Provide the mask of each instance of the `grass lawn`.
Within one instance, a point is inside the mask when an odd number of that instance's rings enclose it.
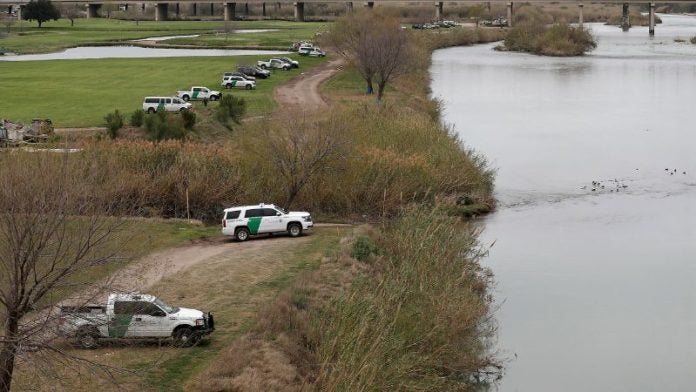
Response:
[[[0,102],[0,117],[26,122],[34,118],[50,118],[56,127],[81,127],[102,126],[104,115],[116,109],[126,113],[141,109],[144,96],[172,96],[179,90],[188,89],[192,86],[204,86],[217,90],[225,90],[220,84],[223,72],[235,70],[238,64],[252,64],[263,57],[257,56],[238,56],[234,57],[205,57],[138,59],[54,60],[48,61],[0,62],[0,83],[6,95]],[[305,69],[325,61],[325,59],[300,57],[301,68],[288,71],[274,71],[271,78],[258,81],[256,91],[233,90],[236,95],[247,100],[248,115],[256,115],[269,112],[274,109],[273,90],[275,86],[296,76]]]
[[[64,19],[44,23],[42,28],[38,28],[35,22],[22,21],[13,25],[9,36],[3,31],[0,35],[0,46],[11,52],[26,54],[50,52],[81,45],[100,44],[115,41],[124,41],[158,36],[206,34],[199,39],[191,39],[183,41],[167,41],[171,43],[199,44],[206,46],[286,47],[294,41],[311,39],[316,31],[326,30],[326,23],[275,21],[236,21],[232,22],[216,21],[137,21],[98,18],[96,19],[76,19],[73,28],[68,20]],[[279,32],[234,34],[224,32],[237,29],[279,29]]]

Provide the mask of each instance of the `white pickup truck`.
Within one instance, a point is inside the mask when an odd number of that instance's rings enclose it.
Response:
[[[194,100],[201,100],[206,99],[214,101],[220,99],[222,94],[219,91],[211,90],[206,87],[195,86],[189,90],[185,90],[177,91],[177,96],[185,101]]]
[[[202,337],[214,331],[214,320],[210,311],[206,314],[199,310],[170,306],[154,296],[141,294],[110,294],[106,304],[101,305],[67,306],[61,306],[61,323],[59,328],[62,333],[68,337],[76,339],[80,346],[87,349],[96,348],[102,339],[155,339],[172,338],[177,347],[186,347],[196,344]]]
[[[280,59],[276,58],[273,58],[267,61],[263,61],[261,60],[257,61],[257,65],[263,69],[276,69],[289,70],[292,66],[292,65]]]

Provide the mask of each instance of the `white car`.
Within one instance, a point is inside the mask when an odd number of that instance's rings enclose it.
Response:
[[[241,76],[235,75],[231,75],[229,76],[224,76],[221,85],[228,89],[235,88],[239,88],[248,90],[255,89],[256,85],[255,81],[247,80]]]
[[[192,106],[189,102],[185,102],[181,99],[177,97],[145,97],[143,103],[142,110],[150,113],[154,113],[158,111],[162,110],[170,112],[177,112],[185,110],[189,110]]]
[[[257,65],[263,69],[276,69],[289,70],[292,66],[289,64],[277,58],[273,58],[268,61],[263,61],[261,60],[257,61]]]
[[[208,99],[214,101],[220,99],[222,95],[219,91],[211,90],[206,87],[199,86],[195,86],[188,90],[177,91],[177,96],[185,101],[194,100],[201,100]]]
[[[210,334],[214,329],[214,320],[211,313],[206,314],[196,309],[181,308],[168,305],[153,295],[136,294],[110,294],[106,304],[79,306],[61,306],[61,319],[60,330],[63,334],[77,339],[78,343],[84,348],[94,348],[98,346],[100,340],[106,339],[169,338],[173,338],[175,343],[181,347],[193,345],[204,335]]]
[[[258,204],[260,205],[233,207],[225,209],[222,221],[222,234],[232,236],[239,241],[244,241],[248,239],[250,235],[280,233],[287,233],[293,237],[299,236],[305,231],[310,230],[313,226],[311,215],[307,212],[288,212],[272,204]]]
[[[324,51],[317,47],[316,47],[306,52],[306,54],[307,56],[312,57],[323,57],[326,55]]]

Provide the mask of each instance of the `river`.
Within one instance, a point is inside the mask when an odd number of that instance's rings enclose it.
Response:
[[[500,391],[687,391],[696,389],[696,127],[694,119],[696,96],[696,46],[687,42],[696,32],[696,17],[661,15],[664,23],[656,26],[656,36],[650,40],[646,27],[637,27],[624,34],[619,28],[590,23],[599,47],[587,57],[555,58],[492,51],[492,44],[435,51],[431,70],[433,95],[443,100],[445,122],[453,124],[464,142],[486,156],[498,171],[496,185],[499,210],[484,220],[483,243],[494,244],[485,263],[496,273],[499,332],[498,347],[501,357],[509,359]],[[675,38],[687,39],[686,43],[673,42]]]

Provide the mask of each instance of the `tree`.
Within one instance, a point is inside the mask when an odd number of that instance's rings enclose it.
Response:
[[[24,19],[29,21],[36,20],[38,23],[39,28],[41,28],[43,22],[51,20],[58,20],[60,17],[60,11],[54,6],[50,0],[32,0],[26,5],[22,14]]]
[[[11,28],[14,24],[16,21],[17,20],[13,17],[8,15],[8,16],[2,19],[2,23],[6,26],[8,35],[11,32]]]
[[[328,35],[326,43],[335,48],[338,52],[349,60],[366,82],[368,94],[372,94],[374,82],[378,84],[378,101],[383,98],[385,87],[396,77],[408,71],[412,62],[413,52],[408,33],[401,28],[398,19],[371,11],[369,12],[357,12],[336,21]]]
[[[18,356],[27,356],[26,360],[36,373],[40,368],[39,364],[51,356],[63,353],[62,366],[75,357],[62,350],[53,328],[58,317],[54,308],[60,301],[85,292],[79,288],[94,285],[88,278],[94,270],[108,267],[119,261],[119,253],[125,239],[124,220],[119,217],[126,204],[125,200],[105,195],[114,195],[121,185],[117,176],[105,175],[103,171],[96,170],[85,156],[63,156],[41,152],[14,154],[0,157],[0,320],[0,392],[8,392],[11,388],[14,369]]]
[[[82,11],[81,7],[77,4],[72,3],[70,4],[66,4],[62,5],[60,12],[61,12],[62,16],[68,19],[71,23],[71,27],[75,26],[74,25],[74,20],[78,18],[82,15]]]
[[[317,119],[315,117],[288,113],[275,119],[273,123],[267,126],[267,134],[265,138],[269,150],[267,153],[270,158],[275,169],[283,180],[286,191],[286,197],[283,205],[288,210],[304,186],[319,175],[333,169],[335,164],[346,156],[347,148],[347,140],[343,137],[342,126],[335,118]]]

